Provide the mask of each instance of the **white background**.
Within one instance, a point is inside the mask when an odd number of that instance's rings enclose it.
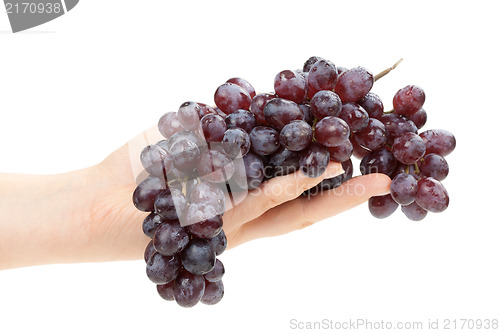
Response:
[[[346,67],[362,65],[377,73],[402,57],[406,60],[396,70],[373,87],[390,109],[393,94],[405,84],[418,84],[426,89],[429,120],[426,128],[445,128],[456,134],[458,147],[447,159],[452,169],[445,184],[452,198],[449,210],[418,223],[407,220],[400,211],[384,221],[372,218],[365,205],[284,237],[257,240],[224,253],[222,259],[226,267],[224,300],[218,306],[184,309],[160,299],[144,274],[144,262],[60,265],[19,269],[0,272],[0,332],[154,332],[288,332],[292,318],[302,321],[365,319],[376,321],[424,321],[449,318],[500,319],[498,185],[498,152],[499,95],[498,8],[496,1],[370,1],[303,1],[189,2],[174,1],[82,0],[69,14],[25,33],[11,34],[6,14],[0,13],[0,173],[60,173],[96,164],[125,142],[152,125],[164,112],[173,111],[186,99],[212,103],[214,89],[231,76],[245,77],[261,92],[271,91],[274,75],[281,70],[299,68],[310,55],[320,55]]]

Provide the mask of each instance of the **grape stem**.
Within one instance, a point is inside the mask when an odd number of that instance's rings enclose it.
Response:
[[[403,58],[402,58],[398,61],[392,66],[391,67],[384,70],[378,74],[374,76],[374,82],[375,82],[379,79],[386,75],[397,67],[403,60]]]
[[[415,171],[415,173],[419,174],[420,172],[419,168],[417,163],[414,163]]]

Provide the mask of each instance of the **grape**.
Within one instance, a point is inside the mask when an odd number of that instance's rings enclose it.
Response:
[[[206,104],[202,103],[197,103],[199,107],[199,117],[200,119],[204,117],[205,115],[210,114],[218,114],[216,110],[212,107]]]
[[[239,86],[235,84],[231,83],[225,83],[218,87],[215,93],[214,98],[216,104],[220,109],[220,110],[226,114],[229,114],[239,109],[249,110],[251,101],[251,98],[248,92]]]
[[[425,101],[425,94],[423,90],[419,87],[415,85],[409,85],[399,90],[395,95],[393,99],[393,106],[396,114],[407,116],[410,116],[414,114],[421,108]]]
[[[133,202],[136,208],[141,211],[149,212],[153,211],[154,207],[154,203],[156,198],[160,193],[166,189],[164,181],[156,177],[152,177],[150,176],[140,183],[135,190],[133,194]]]
[[[144,254],[144,259],[146,263],[147,263],[152,256],[156,253],[156,249],[154,248],[153,241],[151,240],[146,247]]]
[[[205,181],[216,183],[224,183],[232,177],[234,173],[234,165],[232,161],[229,156],[224,153],[217,150],[209,149],[205,149],[202,153],[197,166],[197,170],[202,179]],[[242,132],[246,134],[243,130],[239,129]]]
[[[268,123],[278,130],[281,130],[285,125],[294,120],[304,120],[304,115],[302,111],[295,102],[287,100],[280,98],[275,98],[266,103],[264,110],[264,115]]]
[[[160,296],[164,299],[168,301],[172,301],[176,298],[174,298],[174,293],[173,288],[175,281],[172,281],[168,283],[163,285],[157,285],[157,291]]]
[[[189,272],[196,275],[201,275],[205,274],[209,272],[214,268],[216,259],[216,255],[213,247],[210,240],[203,239],[197,238],[193,238],[189,243],[182,253],[181,256],[181,261],[184,268]]]
[[[223,297],[224,293],[224,288],[223,283],[222,281],[210,282],[207,281],[205,287],[205,291],[201,300],[202,303],[208,305],[214,305],[220,302],[220,301]]]
[[[330,156],[330,160],[337,162],[344,162],[348,160],[349,160],[353,153],[353,146],[350,140],[345,140],[345,141],[338,145],[333,147],[328,148],[328,149]]]
[[[189,236],[186,230],[182,227],[180,225],[178,220],[171,220],[163,223],[158,227],[154,235],[153,244],[157,252],[165,256],[171,256],[183,250],[189,242]]]
[[[371,197],[368,202],[369,210],[372,215],[377,218],[381,219],[386,218],[393,214],[399,206],[392,198],[390,194]]]
[[[214,249],[217,256],[221,255],[225,250],[227,247],[227,239],[224,230],[222,230],[219,234],[210,240],[211,244]]]
[[[380,97],[372,92],[368,92],[358,103],[368,114],[370,118],[375,118],[380,120],[383,114],[384,110],[383,102],[382,101]]]
[[[362,175],[374,173],[382,173],[390,176],[396,167],[396,160],[391,152],[384,148],[381,148],[372,152],[371,152],[362,159],[360,166],[360,171]]]
[[[370,118],[367,126],[359,132],[355,133],[354,137],[358,144],[367,149],[372,150],[376,150],[383,147],[386,143],[387,139],[386,136],[386,132],[384,124],[380,121],[374,118]]]
[[[312,112],[311,108],[309,104],[299,104],[299,107],[302,111],[304,115],[304,121],[305,121],[310,125],[312,125],[314,121],[314,116],[312,113]]]
[[[276,96],[272,94],[263,93],[257,95],[252,99],[250,107],[250,111],[254,114],[255,118],[256,118],[257,124],[262,125],[268,126],[269,124],[265,118],[264,113],[264,108],[266,103],[271,100],[275,98],[276,98]]]
[[[325,117],[319,121],[316,125],[315,130],[315,137],[318,142],[327,147],[333,147],[338,145],[342,143],[348,139],[350,132],[348,124],[343,120],[337,117]]]
[[[442,183],[434,179],[429,177],[418,180],[418,190],[416,198],[416,201],[419,206],[428,211],[436,213],[443,212],[448,207],[449,203],[449,196],[447,192]]]
[[[352,178],[353,170],[353,166],[351,160],[348,160],[344,162],[343,161],[342,166],[344,170],[344,173],[335,177],[331,178],[325,179],[319,184],[313,188],[310,189],[304,192],[303,195],[310,196],[314,196],[322,193],[326,191],[334,189],[338,187],[348,180]]]
[[[306,150],[302,151],[299,162],[301,171],[307,176],[311,178],[315,178],[318,177],[324,173],[329,163],[330,156],[327,148],[323,146],[318,143],[312,143]]]
[[[289,70],[284,70],[277,74],[274,80],[274,86],[276,94],[278,97],[286,99],[292,101],[296,103],[300,103],[304,101],[306,97],[306,90],[307,82],[301,75]]]
[[[392,152],[395,158],[402,163],[407,164],[411,164],[415,163],[424,156],[426,149],[424,141],[418,135],[413,133],[408,132],[395,139],[392,148]]]
[[[373,74],[365,68],[361,67],[355,67],[343,73],[339,77],[337,82],[335,86],[335,91],[344,103],[351,102],[356,102],[362,99],[371,89],[373,85],[374,81]]]
[[[421,133],[420,132],[420,136],[423,140],[426,145],[426,154],[435,153],[444,157],[451,153],[455,148],[456,144],[456,140],[452,133],[449,132],[449,131],[437,129],[432,130],[428,130]]]
[[[216,259],[216,262],[213,270],[204,275],[205,279],[210,282],[214,282],[222,280],[222,278],[225,273],[225,269],[222,262],[218,259]]]
[[[224,118],[216,114],[207,114],[201,118],[201,126],[206,142],[218,142],[222,141],[222,139],[227,128]]]
[[[153,212],[152,211],[144,220],[142,226],[143,233],[148,237],[152,239],[153,238],[154,234],[159,226],[163,221],[159,215]]]
[[[173,287],[174,297],[177,303],[181,306],[187,308],[195,306],[201,299],[205,291],[205,281],[203,277],[198,275],[194,275],[187,271],[182,271],[176,279]]]
[[[415,164],[409,165],[404,164],[399,162],[398,161],[396,167],[394,170],[391,176],[390,175],[391,179],[394,179],[398,174],[402,173],[406,173],[412,176],[417,180],[421,179],[422,178],[420,173],[416,171]]]
[[[177,278],[180,268],[180,261],[178,256],[164,256],[159,253],[154,253],[147,262],[146,273],[148,277],[153,283],[158,284],[165,284],[170,282]]]
[[[432,153],[425,156],[418,164],[420,171],[421,175],[427,177],[431,177],[439,181],[444,180],[447,176],[449,172],[449,168],[448,164],[442,156]]]
[[[244,110],[236,110],[236,111],[228,115],[225,120],[228,129],[237,127],[242,129],[249,133],[250,133],[252,129],[256,126],[256,119],[254,115],[250,111]]]
[[[361,159],[372,151],[363,147],[358,144],[356,139],[353,137],[352,137],[348,140],[351,142],[353,149],[353,156],[354,156],[359,159]]]
[[[197,223],[191,224],[187,227],[190,234],[196,237],[201,238],[213,238],[221,232],[223,225],[222,215],[217,215],[212,217],[211,217]]]
[[[154,207],[155,211],[158,215],[164,219],[169,220],[173,220],[178,219],[181,217],[187,206],[187,201],[183,193],[179,189],[173,188],[169,188],[158,195],[154,203]]]
[[[283,176],[288,174],[293,173],[299,169],[300,152],[291,151],[285,148],[281,148],[281,149],[270,157],[269,162],[269,167],[272,168],[272,172],[271,177]]]
[[[396,138],[408,132],[417,134],[418,130],[414,123],[410,120],[398,115],[394,114],[384,114],[380,119],[385,126],[387,139],[387,143],[392,144]]]
[[[225,82],[230,83],[232,83],[237,85],[244,89],[250,96],[252,98],[256,96],[256,93],[254,88],[249,82],[244,79],[236,77],[234,78],[229,79]]]
[[[343,73],[349,70],[348,69],[348,68],[341,66],[337,66],[337,71],[339,76]]]
[[[335,66],[332,62],[327,60],[322,59],[318,61],[310,68],[307,81],[308,81],[308,97],[311,98],[318,92],[322,90],[333,90],[337,81],[338,74]]]
[[[199,126],[199,114],[201,113],[201,109],[197,103],[193,102],[184,102],[180,107],[178,111],[178,117],[183,127],[190,130],[196,130]]]
[[[215,208],[215,209],[218,214],[222,214],[225,210],[225,196],[224,192],[221,188],[214,184],[209,182],[203,182],[201,181],[197,183],[191,182],[188,187],[188,197],[191,204],[203,203],[207,203]]]
[[[306,122],[302,120],[296,120],[291,122],[284,126],[280,133],[280,143],[289,150],[294,151],[300,151],[305,149],[312,141],[313,135],[313,131],[311,126]]]
[[[357,132],[361,130],[367,126],[369,121],[369,116],[367,112],[359,105],[355,103],[342,103],[342,109],[338,117],[342,119],[347,123],[349,127],[352,132]]]
[[[304,63],[303,68],[303,72],[309,72],[311,67],[318,61],[320,60],[324,60],[323,58],[315,56],[312,56]]]
[[[406,205],[410,204],[415,201],[416,196],[417,192],[417,181],[414,177],[410,175],[405,173],[401,173],[394,178],[391,183],[390,188],[390,193],[395,202],[401,205]]]
[[[273,153],[277,151],[280,147],[279,137],[279,133],[274,129],[270,127],[261,126],[257,126],[251,131],[250,135],[251,143],[251,147],[254,152],[259,155],[268,155]]]
[[[200,150],[196,143],[190,140],[186,139],[182,139],[174,143],[173,143],[169,151],[172,157],[174,166],[178,169],[185,171],[193,169],[200,158]]]
[[[172,150],[174,145],[180,142],[184,141],[188,141],[194,144],[195,146],[200,147],[206,145],[206,141],[202,138],[201,138],[199,134],[193,131],[188,130],[184,130],[174,134],[168,139],[166,144],[165,146],[161,145],[162,148],[172,155]]]
[[[410,204],[405,206],[401,206],[401,209],[407,218],[413,221],[419,221],[423,220],[426,216],[427,215],[427,211],[419,206],[416,202],[414,202]]]
[[[310,102],[311,111],[315,117],[319,120],[329,116],[338,116],[340,113],[342,108],[342,104],[340,99],[337,94],[331,91],[326,90],[322,90],[317,92],[312,98]]]
[[[243,157],[250,151],[251,146],[251,142],[249,134],[241,128],[234,127],[229,129],[225,132],[223,140],[222,139],[224,151],[233,159],[240,155]]]
[[[141,162],[146,171],[151,175],[159,178],[164,179],[166,174],[170,172],[172,165],[172,159],[168,153],[162,148],[156,145],[149,145],[143,149],[140,156]]]
[[[420,108],[416,113],[408,117],[408,119],[412,121],[418,129],[421,129],[425,124],[427,120],[427,114],[424,108]]]
[[[160,132],[164,137],[168,139],[169,138],[174,134],[183,130],[185,129],[182,125],[178,115],[177,112],[169,112],[165,114],[159,119],[158,126],[158,128]]]
[[[257,188],[262,183],[264,176],[264,164],[261,158],[257,155],[251,152],[250,151],[243,159],[245,169],[246,181],[247,190],[251,190]]]

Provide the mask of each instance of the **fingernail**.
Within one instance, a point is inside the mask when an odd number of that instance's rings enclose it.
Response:
[[[340,175],[345,172],[344,171],[341,164],[339,163],[329,163],[325,171],[325,178],[332,178]]]

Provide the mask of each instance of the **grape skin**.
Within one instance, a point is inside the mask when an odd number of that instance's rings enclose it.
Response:
[[[406,205],[410,204],[414,202],[417,194],[417,190],[418,186],[417,181],[414,177],[410,175],[405,173],[401,173],[394,178],[391,183],[390,188],[390,193],[395,202],[401,205]]]
[[[362,160],[360,164],[360,171],[362,175],[374,173],[382,173],[390,176],[396,167],[397,162],[392,153],[385,148],[381,148],[366,155]]]
[[[401,88],[395,95],[393,99],[393,105],[395,113],[401,115],[407,116],[411,116],[417,112],[423,105],[425,101],[425,94],[422,88],[418,86],[414,85],[408,85],[408,86]]]
[[[279,134],[274,128],[262,126],[257,126],[252,130],[250,134],[251,144],[251,148],[256,154],[261,155],[269,155],[277,151],[280,147]]]
[[[163,221],[162,220],[160,216],[153,212],[152,212],[144,219],[142,227],[143,233],[148,237],[152,239],[157,229]]]
[[[160,296],[165,300],[169,301],[173,301],[175,299],[174,297],[174,293],[173,288],[175,281],[172,281],[168,283],[163,285],[157,285],[157,291]]]
[[[229,114],[235,111],[240,109],[249,110],[251,102],[251,97],[249,93],[238,85],[231,83],[224,83],[217,89],[214,96],[214,100],[217,106],[220,110],[226,114]]]
[[[416,199],[417,204],[424,209],[431,212],[436,213],[442,212],[448,208],[449,202],[449,196],[447,192],[442,183],[432,178],[428,177],[429,178],[424,178],[418,181],[418,190],[417,194]]]
[[[168,112],[161,117],[158,122],[158,128],[161,134],[168,140],[172,135],[186,129],[182,125],[177,112]]]
[[[250,107],[250,110],[254,115],[256,119],[258,125],[270,126],[266,119],[264,115],[264,108],[267,102],[277,97],[278,96],[276,96],[272,94],[263,93],[257,95],[252,99]]]
[[[373,151],[378,149],[384,147],[387,141],[385,125],[380,121],[378,119],[370,118],[368,124],[365,128],[358,132],[353,135],[358,144],[363,147]]]
[[[307,91],[308,98],[312,98],[316,93],[322,90],[333,90],[337,82],[338,74],[336,67],[332,62],[324,59],[322,59],[313,64],[308,73],[307,84],[308,82],[308,93]]]
[[[288,70],[284,70],[277,74],[274,80],[274,86],[275,92],[278,97],[286,99],[292,101],[296,103],[301,103],[305,100],[306,96],[306,89],[307,83],[305,79],[300,75],[295,72]]]
[[[316,125],[315,130],[315,137],[318,142],[327,147],[333,147],[338,145],[344,142],[349,138],[350,130],[348,124],[343,120],[337,117],[325,117],[319,121]]]
[[[419,159],[423,157],[426,151],[425,142],[416,134],[407,132],[401,136],[395,139],[392,148],[392,152],[395,158],[402,163],[407,164],[412,164],[416,163]]]
[[[225,132],[227,128],[226,122],[223,117],[216,114],[207,114],[201,118],[201,125],[206,142],[220,142],[223,138]]]
[[[228,83],[230,83],[235,84],[239,86],[249,94],[251,98],[255,97],[256,96],[256,92],[253,86],[246,80],[241,78],[235,77],[236,78],[231,78],[226,81]]]
[[[351,102],[356,102],[362,99],[371,89],[373,85],[374,81],[373,75],[370,71],[365,68],[361,67],[355,67],[343,73],[339,76],[337,84],[335,86],[335,91],[344,103]]]
[[[358,103],[368,114],[370,118],[375,118],[380,120],[383,114],[384,110],[383,102],[379,96],[372,92],[368,92]]]
[[[277,130],[281,130],[285,125],[294,120],[304,120],[304,115],[302,111],[299,107],[295,102],[286,100],[281,98],[275,98],[266,103],[264,110],[264,115],[268,123],[272,126]]]
[[[433,153],[426,155],[420,162],[419,160],[418,166],[420,170],[421,175],[427,177],[431,177],[439,181],[444,180],[447,176],[449,172],[449,168],[448,164],[443,156]]]
[[[342,108],[342,104],[340,99],[337,94],[331,91],[327,90],[323,90],[316,93],[312,98],[310,102],[310,106],[312,114],[319,120],[329,116],[333,116],[337,117],[340,113]]]
[[[154,235],[153,242],[156,251],[161,254],[165,256],[171,256],[181,251],[186,247],[189,242],[189,236],[185,229],[181,227],[178,220],[163,222],[157,229]]]
[[[302,151],[299,162],[301,171],[307,176],[311,178],[315,178],[318,177],[324,173],[329,162],[330,157],[327,148],[317,143],[312,143],[306,150]]]
[[[153,283],[158,284],[165,284],[175,280],[180,270],[180,261],[178,256],[164,256],[159,253],[154,253],[147,262],[146,273],[148,277]]]
[[[225,273],[225,269],[223,263],[218,259],[216,259],[216,262],[213,270],[209,272],[204,275],[205,279],[210,282],[216,282],[222,280],[223,276]]]
[[[178,304],[183,307],[188,308],[195,306],[201,299],[205,291],[205,279],[201,276],[192,274],[187,271],[182,271],[179,275],[175,281],[173,289],[174,297],[177,303]]]
[[[351,132],[357,132],[365,128],[368,124],[369,120],[369,116],[367,112],[358,104],[354,103],[342,103],[342,109],[338,117],[342,119],[347,123],[349,127]]]
[[[427,211],[419,206],[416,202],[414,202],[410,204],[405,206],[401,206],[401,209],[407,218],[413,221],[419,221],[423,220],[426,216],[427,215]]]
[[[280,143],[289,150],[294,151],[300,151],[305,149],[312,141],[313,136],[313,132],[312,128],[309,124],[302,120],[296,120],[290,122],[284,126],[280,133]]]
[[[201,298],[201,302],[204,304],[210,305],[214,305],[220,302],[223,297],[224,293],[224,288],[223,283],[220,279],[219,281],[213,282],[206,281],[205,290],[203,297]]]
[[[135,190],[133,194],[133,202],[136,208],[141,211],[148,212],[153,211],[154,207],[154,203],[157,196],[166,189],[164,181],[156,177],[152,177],[150,176],[140,183]]]
[[[337,162],[344,162],[348,160],[349,160],[353,153],[353,146],[350,140],[345,140],[345,141],[338,145],[333,147],[329,147],[328,150],[330,154],[330,160]]]
[[[209,272],[214,268],[216,260],[216,255],[213,247],[210,240],[203,239],[197,238],[193,238],[186,247],[181,254],[181,262],[184,268],[189,272],[196,275],[203,275]]]
[[[393,214],[397,209],[399,205],[393,200],[390,194],[371,197],[368,202],[369,210],[370,212],[375,218],[382,219],[386,218]]]
[[[256,126],[256,120],[254,115],[250,111],[244,110],[236,110],[236,111],[228,115],[225,120],[228,129],[231,128],[236,128],[234,127],[240,128],[244,130],[248,133],[250,133],[252,129]]]
[[[199,114],[201,113],[201,109],[197,103],[193,102],[184,102],[180,107],[178,111],[178,116],[181,123],[184,128],[191,130],[196,130],[199,125]]]
[[[445,130],[437,129],[432,130],[428,130],[421,133],[420,132],[420,136],[423,140],[426,145],[426,154],[435,153],[444,157],[451,153],[455,149],[456,145],[456,140],[454,136],[451,132]]]

